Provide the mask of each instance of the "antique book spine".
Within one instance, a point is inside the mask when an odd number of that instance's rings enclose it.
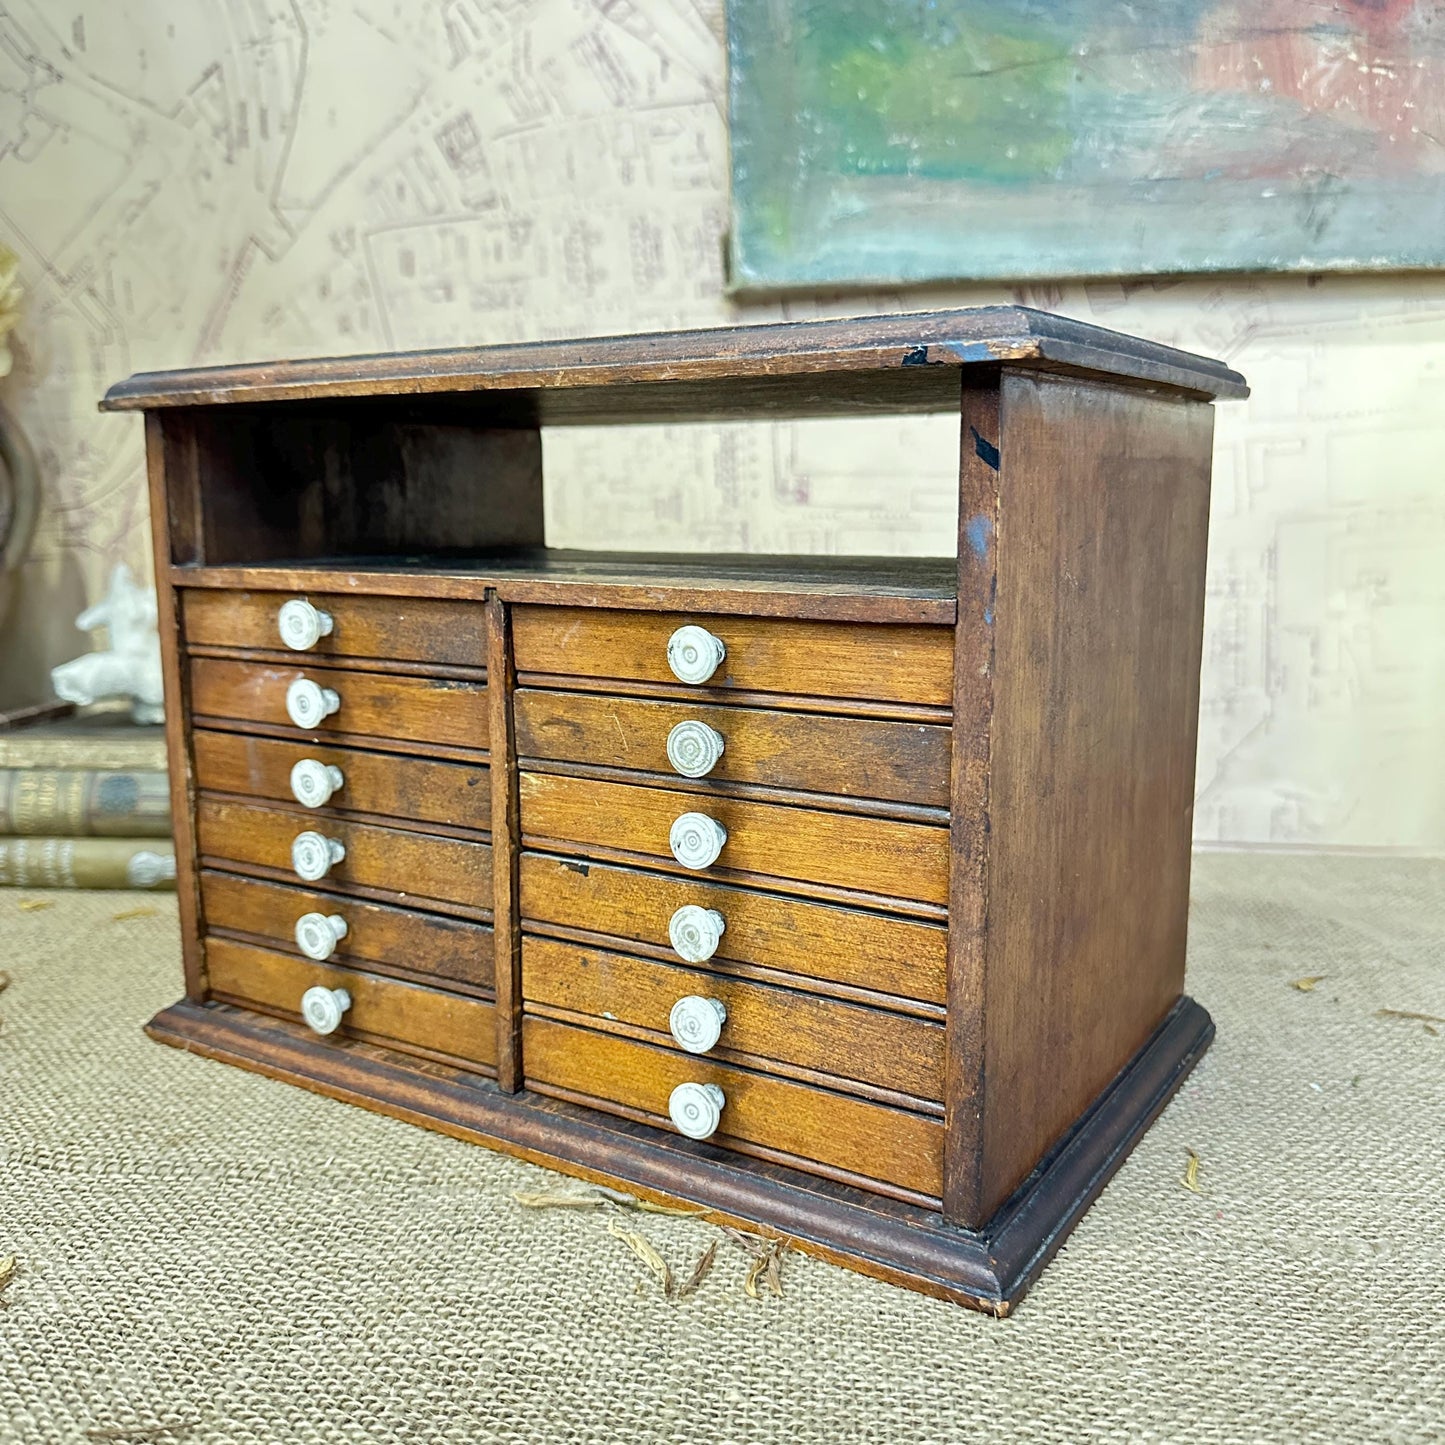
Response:
[[[173,842],[146,838],[0,838],[0,887],[115,889],[174,889],[176,872]]]
[[[140,837],[166,838],[171,835],[170,797],[166,772],[81,769],[0,769],[0,835]]]
[[[159,727],[94,729],[90,732],[43,725],[0,733],[0,769],[49,769],[142,772],[164,772],[168,765],[163,732]]]

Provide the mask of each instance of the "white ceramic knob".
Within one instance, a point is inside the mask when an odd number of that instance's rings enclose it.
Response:
[[[685,961],[696,964],[706,962],[715,954],[725,929],[725,920],[720,912],[689,904],[681,907],[673,914],[669,924],[669,937],[675,952]]]
[[[332,1034],[341,1024],[343,1015],[351,1006],[353,1000],[345,988],[332,989],[321,986],[313,986],[304,992],[301,1001],[301,1010],[304,1020],[313,1031],[322,1036]]]
[[[286,693],[286,710],[292,722],[298,727],[309,730],[313,729],[340,708],[340,696],[335,690],[322,687],[308,678],[301,677],[291,683]]]
[[[725,1100],[722,1089],[711,1083],[686,1082],[676,1087],[670,1094],[668,1105],[669,1116],[680,1133],[692,1139],[706,1139],[716,1132]]]
[[[690,1053],[703,1054],[712,1049],[719,1040],[722,1026],[727,1020],[727,1010],[721,1000],[693,995],[679,999],[669,1013],[669,1028],[672,1036],[679,1046]]]
[[[328,960],[335,951],[337,944],[348,934],[348,926],[344,918],[338,914],[326,915],[319,912],[307,912],[297,922],[293,933],[298,947],[305,956],[319,962]]]
[[[678,774],[692,778],[700,778],[711,772],[723,755],[725,745],[723,736],[707,724],[694,720],[688,720],[679,723],[671,730],[666,741],[666,751],[669,762]]]
[[[344,784],[344,776],[340,768],[322,763],[314,759],[307,758],[298,761],[293,767],[290,774],[290,785],[293,796],[298,802],[308,807],[319,807],[325,805]]]
[[[670,849],[675,859],[686,867],[698,870],[707,868],[716,861],[728,836],[723,826],[712,818],[702,813],[688,812],[679,816],[671,826],[669,838]]]
[[[672,634],[667,645],[667,659],[672,672],[682,683],[703,684],[712,677],[726,656],[724,642],[698,625],[684,625]]]
[[[293,868],[299,877],[306,881],[317,881],[326,876],[332,866],[341,862],[345,856],[345,846],[337,840],[328,838],[317,832],[307,830],[297,835],[292,844],[291,855]]]
[[[319,639],[332,633],[334,625],[332,616],[303,599],[296,598],[286,601],[278,611],[278,630],[284,645],[294,650],[308,650],[314,647]]]

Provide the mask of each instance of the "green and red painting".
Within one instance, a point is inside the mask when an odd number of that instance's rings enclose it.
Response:
[[[1418,268],[1445,263],[1445,0],[1137,0],[728,0],[732,169],[731,280],[740,289],[911,281],[1231,271]]]

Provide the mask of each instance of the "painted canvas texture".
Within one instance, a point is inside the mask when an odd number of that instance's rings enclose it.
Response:
[[[1445,0],[1149,0],[728,0],[732,177],[731,282],[738,289],[952,279],[995,279],[1209,272],[1403,269],[1439,266],[1445,258]]]

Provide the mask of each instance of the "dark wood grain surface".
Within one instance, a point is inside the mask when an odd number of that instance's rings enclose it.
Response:
[[[435,597],[475,603],[483,589],[492,588],[503,602],[531,602],[654,612],[702,611],[718,615],[769,616],[815,620],[952,626],[955,618],[955,565],[952,558],[877,558],[842,556],[690,555],[538,548],[452,550],[441,552],[300,558],[281,552],[264,561],[245,565],[197,565],[195,559],[170,569],[171,582],[192,591],[253,589],[290,594],[323,591],[331,595],[372,595],[395,598]]]
[[[951,771],[951,862],[949,908],[945,1166],[943,1208],[948,1219],[968,1226],[978,1222],[982,1189],[979,1141],[982,1129],[984,1065],[985,949],[989,928],[990,778],[994,701],[995,629],[1000,549],[1000,407],[998,377],[968,377],[961,398],[958,564],[958,607]]]
[[[464,423],[435,412],[421,417],[396,400],[359,407],[345,402],[304,402],[282,408],[197,406],[166,413],[166,425],[203,481],[183,545],[174,550],[175,561],[192,564],[229,565],[333,555],[387,555],[440,548],[473,549],[540,545],[543,540],[541,436],[534,427]]]
[[[145,409],[187,998],[151,1025],[158,1037],[533,1158],[783,1232],[881,1277],[1006,1312],[1209,1040],[1208,1016],[1181,997],[1213,395],[1244,395],[1244,381],[1222,364],[1014,306],[951,313],[225,368],[131,378],[104,405]],[[544,548],[540,425],[953,410],[961,442],[958,558],[909,560],[562,553]],[[715,1140],[684,1141],[666,1120],[667,1093],[684,1079],[717,1081],[728,1098]],[[716,1049],[695,1058],[670,1040],[666,1012],[684,991],[723,1000],[729,1013]],[[686,622],[723,638],[727,660],[703,687],[681,684],[666,662],[668,636]],[[664,754],[668,730],[691,718],[723,734],[724,757],[705,779],[678,778]],[[729,833],[718,863],[693,872],[672,859],[667,832],[682,811],[715,817]],[[684,903],[718,909],[727,925],[714,957],[689,966],[671,949],[667,922]],[[275,610],[293,595],[331,612],[337,630],[305,655],[281,647]],[[343,1031],[322,1040],[296,1022],[301,992],[316,981],[354,994]],[[300,675],[341,694],[341,711],[307,734],[289,723],[285,689]],[[320,810],[290,800],[289,770],[302,755],[342,768],[344,787]],[[349,931],[326,965],[301,958],[293,929],[306,911],[341,914]],[[340,840],[347,856],[315,885],[295,879],[290,844],[307,829]]]
[[[153,555],[157,573],[157,629],[162,672],[168,775],[176,864],[176,884],[186,996],[197,1003],[206,997],[205,961],[200,939],[202,924],[195,833],[189,666],[183,643],[179,598],[163,576],[163,563],[171,558],[173,546],[178,557],[187,555],[198,519],[199,479],[194,460],[158,415],[145,417],[147,481]]]
[[[1000,536],[996,609],[984,979],[979,1221],[990,1215],[1139,1048],[1179,999],[1183,985],[1213,415],[1210,407],[1073,381],[1006,373],[1001,398]]]
[[[493,868],[494,921],[496,926],[497,1055],[499,1087],[512,1093],[522,1086],[521,1031],[521,932],[518,906],[520,845],[517,765],[513,703],[515,689],[509,612],[495,596],[487,600],[489,688],[490,731],[497,743],[492,779],[494,827]]]
[[[113,410],[287,400],[461,392],[488,393],[495,404],[477,414],[527,423],[601,423],[659,413],[676,420],[776,409],[798,412],[857,411],[876,404],[943,411],[955,405],[961,368],[1010,362],[1051,363],[1210,396],[1248,394],[1242,377],[1218,362],[1073,320],[1020,307],[987,307],[952,311],[394,354],[273,362],[135,376],[110,388],[101,406]]]

